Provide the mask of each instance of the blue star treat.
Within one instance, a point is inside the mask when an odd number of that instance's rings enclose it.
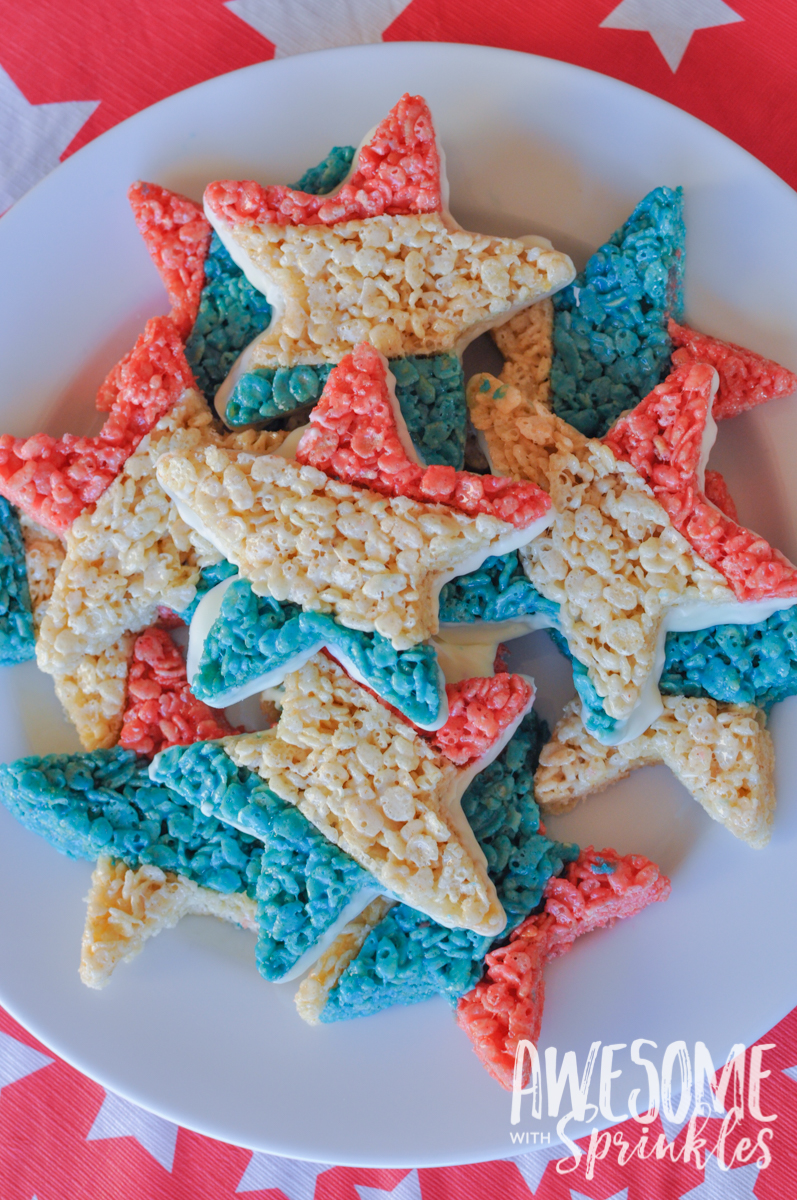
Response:
[[[266,979],[279,981],[293,978],[308,967],[342,927],[372,900],[379,890],[375,880],[350,857],[325,838],[294,806],[279,798],[258,775],[244,767],[238,767],[226,753],[223,742],[206,742],[187,747],[173,747],[157,756],[149,770],[153,781],[166,785],[196,810],[256,839],[263,847],[262,868],[256,888],[258,922],[257,967]]]
[[[258,841],[187,804],[170,788],[155,785],[148,775],[149,761],[128,750],[115,748],[71,755],[31,756],[0,766],[0,795],[6,806],[20,822],[69,857],[93,860],[103,854],[135,868],[145,863],[187,877],[203,887],[224,893],[245,892],[253,896],[260,869],[262,846]]]
[[[189,681],[195,696],[222,708],[281,682],[288,671],[294,670],[323,647],[330,650],[352,677],[365,684],[416,724],[424,728],[436,728],[446,720],[444,683],[433,646],[424,644],[399,652],[382,635],[347,628],[329,614],[303,611],[298,605],[255,594],[248,580],[238,579],[211,593],[192,621],[189,648]],[[214,611],[219,613],[209,626]]]
[[[382,915],[377,909],[371,930],[359,930],[359,944],[344,932],[300,988],[296,1000],[300,1015],[311,1023],[335,1021],[368,1014],[396,1004],[415,1003],[442,992],[453,1003],[481,977],[483,959],[495,940],[470,931],[447,929],[404,903]],[[500,942],[539,904],[546,882],[577,856],[578,848],[549,840],[541,826],[533,789],[533,773],[549,728],[533,711],[525,716],[519,728],[498,757],[475,777],[463,796],[462,809],[485,855],[489,873],[508,916]]]
[[[554,298],[553,354],[550,376],[550,402],[554,412],[590,438],[602,436],[624,410],[631,408],[668,375],[673,343],[667,328],[669,318],[682,319],[685,254],[685,229],[683,219],[682,190],[659,187],[650,192],[637,206],[626,222],[590,257],[585,268],[567,288]]]

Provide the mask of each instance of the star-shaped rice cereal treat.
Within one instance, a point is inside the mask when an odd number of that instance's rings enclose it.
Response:
[[[452,1002],[476,983],[483,971],[483,959],[493,940],[468,931],[447,929],[404,903],[387,911],[373,904],[351,923],[316,964],[296,993],[298,1013],[312,1025],[365,1015],[394,1005],[415,1003],[440,993]],[[477,774],[463,795],[462,808],[487,859],[488,871],[508,918],[502,938],[539,904],[548,879],[562,871],[564,863],[577,857],[578,847],[551,841],[540,821],[531,782],[541,746],[548,735],[547,725],[531,710],[497,758]]]
[[[381,634],[349,629],[327,613],[303,612],[298,605],[255,594],[249,581],[235,577],[211,590],[191,620],[188,657],[188,677],[194,696],[217,706],[228,706],[281,683],[286,674],[326,647],[352,678],[368,687],[410,721],[424,729],[436,729],[448,719],[445,689],[434,646],[423,644],[398,652]]]
[[[147,863],[135,870],[123,863],[101,855],[93,872],[81,948],[80,977],[86,986],[99,990],[106,986],[115,967],[121,962],[129,962],[140,953],[147,941],[165,929],[172,928],[186,915],[213,916],[253,931],[258,929],[256,900],[242,892],[226,894],[198,885],[195,881]]]
[[[186,520],[250,581],[255,593],[298,604],[305,610],[334,613],[347,628],[374,631],[389,639],[397,650],[409,649],[436,633],[439,588],[452,577],[474,569],[490,555],[504,553],[525,544],[550,517],[550,512],[524,529],[484,512],[473,516],[441,503],[421,502],[402,496],[390,497],[332,479],[320,471],[274,454],[237,453],[211,444],[187,453],[166,453],[158,459],[158,479]],[[527,512],[515,509],[506,516],[523,521]]]
[[[422,502],[438,502],[472,515],[483,513],[500,518],[522,529],[548,518],[550,502],[546,494],[532,483],[517,483],[492,475],[481,476],[443,466],[422,467],[412,446],[395,397],[395,382],[384,356],[365,343],[346,356],[331,373],[296,450],[297,461],[311,465],[342,482],[358,484],[387,496],[402,496]]]
[[[474,768],[461,771],[404,722],[352,680],[332,660],[319,655],[285,680],[281,718],[276,728],[230,740],[224,745],[234,762],[258,772],[276,794],[299,808],[330,840],[353,857],[376,878],[382,888],[450,928],[465,928],[494,937],[505,925],[506,917],[487,874],[484,857],[461,811],[460,798]]]
[[[114,370],[106,383],[109,416],[97,437],[78,437],[67,433],[58,439],[41,433],[22,439],[3,434],[0,438],[0,492],[40,524],[62,535],[82,511],[94,504],[113,481],[147,432],[167,413],[193,381],[176,327],[167,316],[150,319],[134,349]]]
[[[584,270],[554,299],[553,356],[550,379],[550,402],[554,412],[587,436],[602,436],[623,410],[631,407],[667,375],[672,344],[667,319],[682,317],[685,258],[685,233],[682,188],[657,187],[643,198],[628,218],[588,260]]]
[[[116,963],[137,953],[145,939],[189,912],[203,912],[252,927],[255,893],[263,858],[263,843],[185,802],[176,791],[151,781],[148,760],[120,747],[87,753],[26,757],[0,767],[0,796],[13,815],[28,829],[44,837],[55,848],[70,857],[99,861],[89,901],[81,975],[90,987],[103,987]]]
[[[679,366],[632,411],[620,419],[604,439],[617,458],[631,463],[667,512],[675,528],[684,535],[703,560],[721,572],[740,601],[779,598],[797,600],[797,568],[763,538],[737,524],[708,501],[703,491],[702,466],[716,432],[710,412],[719,381],[716,370],[706,363],[689,363]]]
[[[201,567],[219,561],[219,553],[185,524],[158,483],[155,471],[156,458],[170,446],[182,449],[213,438],[239,445],[273,446],[283,434],[220,434],[213,429],[211,415],[202,397],[189,388],[178,403],[141,442],[121,473],[92,509],[78,517],[66,535],[66,553],[41,625],[36,651],[40,668],[54,677],[69,716],[76,721],[86,700],[86,676],[110,654],[113,658],[113,688],[102,696],[101,709],[106,726],[100,744],[95,740],[89,745],[108,744],[121,725],[128,665],[119,670],[122,650],[132,651],[132,635],[154,623],[162,604],[179,611],[191,603]],[[89,738],[92,724],[81,717],[80,724]]]
[[[603,746],[585,729],[575,701],[570,702],[542,754],[535,778],[535,793],[543,812],[559,813],[570,810],[582,798],[623,779],[638,767],[664,762],[711,817],[753,848],[763,848],[770,840],[775,808],[774,749],[762,710],[750,704],[722,704],[708,698],[665,695],[664,711],[640,737],[619,746]]]
[[[512,1090],[517,1047],[522,1039],[538,1045],[544,1008],[544,965],[570,950],[577,937],[635,914],[653,902],[667,900],[671,884],[655,864],[640,855],[619,856],[612,848],[596,852],[588,846],[575,861],[568,864],[562,877],[550,879],[545,889],[544,911],[530,916],[512,933],[508,944],[488,953],[484,978],[458,1001],[457,1022],[468,1035],[476,1053],[492,1077],[508,1090]],[[531,1066],[526,1058],[522,1084],[527,1086]]]
[[[274,306],[275,318],[238,363],[237,373],[254,368],[335,361],[366,339],[387,356],[460,352],[479,333],[568,283],[575,276],[571,261],[544,241],[493,238],[463,231],[444,209],[444,189],[431,117],[423,98],[405,95],[359,152],[352,175],[336,192],[322,198],[279,187],[262,187],[254,182],[219,181],[205,189],[205,213],[234,259]]]

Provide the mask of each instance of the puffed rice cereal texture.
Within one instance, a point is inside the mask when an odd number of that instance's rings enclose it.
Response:
[[[267,289],[266,294],[279,313],[247,353],[247,368],[336,361],[365,340],[388,358],[460,351],[474,336],[570,283],[575,273],[569,258],[556,250],[526,246],[523,242],[449,229],[443,216],[432,213],[415,216],[380,216],[338,225],[230,227],[228,235]]]
[[[172,448],[184,452],[211,439],[222,441],[224,435],[236,445],[272,446],[283,438],[281,434],[218,435],[212,425],[211,415],[203,399],[192,389],[160,422],[125,465],[124,471],[90,512],[83,514],[67,533],[67,555],[58,575],[36,647],[40,669],[56,676],[77,672],[85,655],[99,655],[117,642],[125,632],[139,632],[154,622],[161,604],[179,612],[192,602],[201,567],[218,562],[222,555],[184,523],[156,478],[155,465],[160,455]]]
[[[24,544],[25,560],[35,633],[37,634],[45,613],[47,604],[53,591],[56,577],[65,556],[65,549],[63,541],[58,535],[40,525],[25,513],[20,512],[19,521]]]
[[[492,336],[505,360],[500,377],[501,383],[517,387],[527,402],[537,402],[549,408],[550,373],[553,349],[552,342],[554,312],[552,300],[541,300],[492,330]]]
[[[570,702],[542,754],[535,778],[535,793],[543,812],[567,812],[582,798],[628,776],[635,768],[663,761],[711,817],[753,848],[764,848],[770,839],[775,807],[774,750],[763,712],[751,705],[724,705],[708,698],[666,696],[663,713],[642,736],[616,747],[604,747],[585,730],[575,703]]]
[[[503,521],[484,514],[472,517],[441,505],[425,504],[400,496],[388,497],[330,479],[315,467],[304,466],[272,454],[237,453],[208,444],[186,452],[164,453],[157,464],[158,478],[164,490],[181,503],[193,522],[212,531],[215,544],[251,583],[255,593],[298,604],[305,610],[333,613],[349,628],[376,632],[389,639],[397,650],[407,649],[437,633],[437,595],[442,581],[476,567],[488,555],[508,548],[507,539],[522,540],[522,534]]]
[[[166,785],[199,810],[259,840],[264,848],[261,872],[257,882],[258,922],[257,967],[266,980],[279,980],[322,938],[357,894],[375,887],[375,881],[344,851],[330,842],[297,808],[275,794],[254,771],[236,765],[227,752],[230,742],[201,742],[186,748],[173,748],[159,755],[149,770],[153,781]]]
[[[548,962],[571,949],[576,937],[636,914],[651,903],[668,899],[671,884],[654,863],[639,855],[620,856],[611,848],[597,852],[590,846],[565,868],[564,876],[550,879],[545,890],[545,905],[542,912],[528,917],[510,936],[510,942],[487,954],[485,977],[458,1002],[457,1021],[472,1041],[475,1052],[492,1077],[509,1091],[512,1087],[517,1046],[522,1039],[538,1044],[542,1021],[544,998],[543,969]],[[526,1058],[522,1086],[527,1086],[530,1069]]]
[[[80,978],[85,985],[98,990],[106,986],[115,967],[121,962],[129,962],[141,952],[146,941],[165,929],[174,927],[185,915],[204,915],[217,917],[251,930],[257,930],[256,902],[244,893],[223,894],[197,885],[194,881],[151,865],[143,865],[136,872],[122,862],[101,855],[93,872],[81,949]]]
[[[622,720],[633,710],[654,667],[662,620],[670,608],[687,602],[720,603],[735,600],[722,575],[702,560],[672,524],[664,509],[630,464],[617,459],[608,445],[590,439],[575,447],[569,437],[558,438],[553,430],[557,446],[548,463],[550,491],[556,515],[552,526],[520,552],[530,582],[545,598],[560,605],[558,623],[573,656],[585,665],[608,717]]]
[[[413,730],[351,679],[330,659],[318,655],[298,671],[287,675],[281,716],[277,728],[228,741],[225,747],[235,763],[257,771],[277,795],[293,804],[331,840],[373,874],[383,888],[449,928],[464,928],[495,937],[505,926],[506,918],[466,820],[456,812],[457,769]]]

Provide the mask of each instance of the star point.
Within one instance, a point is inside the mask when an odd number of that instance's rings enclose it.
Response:
[[[757,1200],[754,1188],[760,1169],[754,1162],[746,1165],[736,1166],[731,1169],[723,1169],[713,1155],[706,1153],[704,1176],[703,1182],[688,1191],[681,1194],[679,1200],[713,1200],[721,1196],[723,1200]]]
[[[102,1104],[86,1137],[86,1141],[92,1141],[131,1137],[170,1174],[173,1166],[178,1130],[178,1126],[169,1121],[143,1109],[110,1091],[106,1091]]]
[[[331,1165],[289,1159],[270,1155],[263,1152],[254,1152],[236,1189],[236,1194],[273,1189],[280,1191],[287,1200],[314,1200],[318,1176],[332,1169]]]
[[[673,73],[677,71],[695,31],[741,22],[745,19],[722,0],[623,0],[600,24],[601,28],[646,32],[650,34]]]
[[[30,103],[8,73],[0,66],[0,214],[59,164],[62,155],[82,127],[98,107],[100,101],[71,101],[37,104]]]
[[[417,1169],[413,1169],[392,1189],[373,1188],[362,1185],[354,1185],[360,1200],[422,1200],[422,1196],[419,1177]]]
[[[384,32],[407,6],[407,0],[370,0],[367,5],[330,6],[327,0],[305,0],[287,5],[275,5],[268,0],[229,0],[224,6],[253,28],[275,46],[275,58],[347,45],[366,44],[380,41]]]
[[[551,1146],[541,1146],[527,1154],[517,1156],[508,1161],[516,1166],[532,1196],[536,1193],[550,1162],[556,1162],[563,1158],[561,1143]]]
[[[0,1089],[23,1079],[56,1061],[6,1033],[0,1032]]]

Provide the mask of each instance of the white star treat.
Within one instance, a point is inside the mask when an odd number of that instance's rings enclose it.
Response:
[[[271,324],[244,352],[215,399],[221,413],[240,375],[261,368],[336,362],[364,340],[389,357],[462,351],[473,338],[531,304],[567,285],[575,275],[570,259],[541,238],[503,239],[464,231],[446,209],[446,186],[429,110],[422,98],[405,95],[362,146],[347,180],[331,194],[319,198],[281,186],[264,187],[252,181],[218,181],[205,190],[205,212],[229,252],[254,286],[265,294],[273,310]]]

